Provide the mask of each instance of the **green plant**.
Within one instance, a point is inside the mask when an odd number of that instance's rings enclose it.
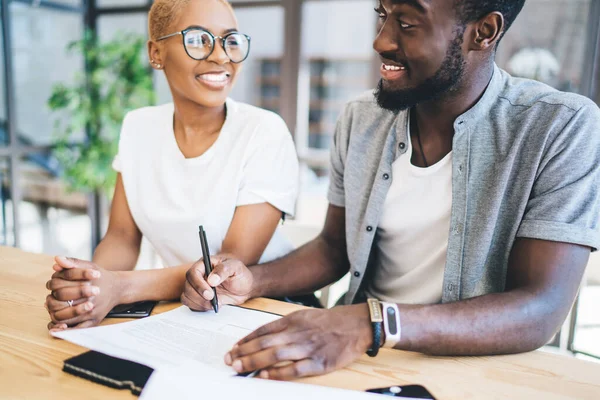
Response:
[[[142,55],[145,45],[145,38],[131,34],[121,34],[111,41],[104,43],[99,43],[91,32],[86,32],[83,39],[69,44],[66,50],[71,53],[76,52],[83,56],[88,74],[77,74],[71,86],[61,83],[54,85],[48,104],[49,108],[58,114],[54,126],[56,144],[53,153],[61,165],[63,172],[62,176],[71,190],[89,192],[98,191],[110,194],[115,185],[116,174],[110,166],[117,151],[120,127],[126,113],[136,108],[154,104],[155,98],[151,73]],[[74,143],[73,136],[86,131],[86,139],[81,143]]]

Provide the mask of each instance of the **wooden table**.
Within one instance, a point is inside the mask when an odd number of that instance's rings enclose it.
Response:
[[[600,364],[538,351],[526,354],[510,356],[445,358],[400,351],[383,350],[377,358],[363,357],[348,368],[325,376],[302,380],[315,384],[361,390],[368,388],[407,384],[423,384],[439,399],[600,399]],[[46,329],[48,315],[43,305],[47,292],[44,285],[51,274],[52,258],[46,255],[34,255],[11,248],[0,247],[0,398],[45,399],[79,399],[134,398],[129,392],[111,389],[62,372],[62,361],[87,350],[81,347],[49,336]],[[258,298],[247,304],[253,308],[285,314],[298,308],[292,305]],[[159,304],[155,312],[160,313],[178,307],[179,303]]]

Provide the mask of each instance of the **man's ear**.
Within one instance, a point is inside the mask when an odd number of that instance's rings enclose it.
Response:
[[[505,23],[503,15],[499,12],[492,12],[475,23],[471,31],[472,33],[470,38],[469,49],[476,51],[482,51],[490,48],[494,48],[504,33]]]
[[[160,46],[153,40],[149,40],[147,43],[148,54],[150,63],[153,69],[160,70],[164,68]]]

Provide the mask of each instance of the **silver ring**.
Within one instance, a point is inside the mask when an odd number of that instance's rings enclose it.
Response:
[[[70,308],[71,307],[73,306],[73,300],[68,300],[67,302]]]

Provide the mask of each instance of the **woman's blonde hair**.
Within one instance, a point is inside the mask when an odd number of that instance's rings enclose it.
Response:
[[[149,12],[148,21],[148,27],[150,39],[154,40],[171,33],[169,30],[173,23],[179,18],[182,11],[191,1],[200,1],[198,0],[156,0],[153,4]],[[233,8],[227,0],[214,0],[221,2],[229,8],[233,14]]]

